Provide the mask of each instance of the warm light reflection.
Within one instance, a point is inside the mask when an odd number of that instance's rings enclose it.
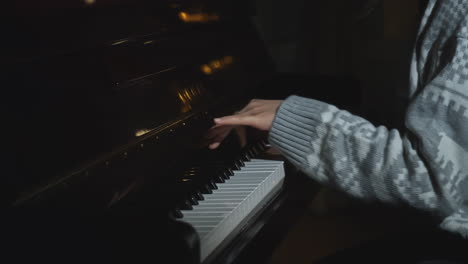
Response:
[[[208,75],[212,74],[213,72],[211,68],[207,65],[202,65],[201,68],[202,72]]]
[[[179,13],[179,17],[182,21],[186,21],[188,18],[188,16],[186,12],[181,12]]]
[[[226,56],[222,59],[224,59],[224,63],[227,64],[231,64],[233,61],[233,57],[231,56]]]
[[[149,129],[139,129],[135,131],[135,136],[138,137],[142,136],[146,134],[152,130]]]
[[[221,59],[213,60],[208,63],[201,66],[200,68],[203,73],[207,75],[213,74],[215,72],[220,70],[233,63],[234,60],[232,56],[226,56],[222,58]]]
[[[221,68],[221,62],[218,60],[216,60],[212,62],[211,65],[212,68],[217,69]]]
[[[84,0],[84,3],[87,5],[91,5],[95,3],[97,1],[95,0]]]
[[[111,45],[114,46],[123,44],[129,41],[126,39],[122,39],[124,40],[119,40],[112,43]]]
[[[192,105],[195,98],[196,97],[201,94],[201,90],[198,84],[190,87],[182,89],[177,92],[178,97],[182,104],[181,112],[184,113],[188,112],[192,109]]]
[[[218,21],[219,19],[219,15],[215,14],[211,14],[199,12],[190,13],[186,12],[179,12],[179,19],[187,23],[204,23],[214,21]]]

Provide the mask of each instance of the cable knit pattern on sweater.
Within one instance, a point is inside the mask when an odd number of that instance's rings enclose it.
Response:
[[[406,130],[400,131],[383,127],[376,127],[364,119],[320,101],[291,95],[283,103],[279,109],[269,135],[270,142],[279,148],[289,160],[313,178],[323,183],[335,185],[351,195],[364,199],[376,199],[390,203],[405,203],[419,209],[430,211],[440,216],[442,228],[460,234],[468,239],[468,0],[431,0],[423,17],[414,49],[411,67],[411,79],[408,91],[409,104],[405,118]]]

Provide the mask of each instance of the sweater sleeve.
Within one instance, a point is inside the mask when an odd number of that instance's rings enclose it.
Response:
[[[453,55],[451,60],[419,91],[412,98],[406,114],[406,129],[402,134],[396,130],[374,125],[362,118],[323,102],[293,95],[287,98],[279,108],[269,135],[270,142],[275,146],[295,165],[308,175],[321,183],[333,185],[353,196],[363,199],[384,201],[390,203],[404,203],[416,208],[433,212],[442,217],[441,226],[447,230],[457,232],[468,238],[468,81],[468,70],[453,65],[459,62],[459,58],[465,56],[468,49],[462,44]]]
[[[422,96],[410,109],[407,117],[408,129],[407,135],[402,135],[396,130],[390,130],[382,126],[376,127],[364,119],[320,101],[294,96],[287,98],[279,109],[269,135],[270,142],[275,146],[296,166],[312,178],[322,183],[335,186],[351,195],[362,199],[373,200],[377,199],[389,203],[404,203],[414,207],[436,213],[444,218],[442,226],[449,230],[456,231],[468,237],[468,201],[467,197],[468,187],[468,121],[466,117],[457,120],[449,110],[437,103],[441,99],[430,93],[426,96]]]
[[[279,148],[288,159],[307,174],[319,182],[333,185],[356,197],[366,199],[377,199],[389,202],[403,201],[422,208],[433,209],[437,208],[439,202],[434,185],[429,176],[429,172],[424,162],[416,149],[407,137],[402,137],[397,130],[389,130],[384,127],[376,127],[364,119],[320,101],[296,96],[290,96],[284,102],[278,111],[269,135],[271,143]]]

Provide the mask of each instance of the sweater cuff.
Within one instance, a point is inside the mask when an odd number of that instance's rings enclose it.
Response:
[[[294,163],[306,165],[306,156],[310,152],[311,142],[322,134],[317,129],[319,125],[330,120],[334,111],[339,110],[335,107],[323,102],[294,95],[292,95],[285,100],[280,106],[273,121],[272,127],[269,133],[269,142],[276,147],[289,159]]]

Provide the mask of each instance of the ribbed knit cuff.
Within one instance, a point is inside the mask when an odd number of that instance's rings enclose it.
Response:
[[[317,126],[323,123],[323,119],[322,114],[328,110],[330,105],[326,103],[312,99],[292,95],[285,100],[281,105],[278,110],[269,133],[269,142],[276,147],[289,159],[294,163],[305,165],[306,157],[310,151],[312,138],[318,136],[316,130]]]

